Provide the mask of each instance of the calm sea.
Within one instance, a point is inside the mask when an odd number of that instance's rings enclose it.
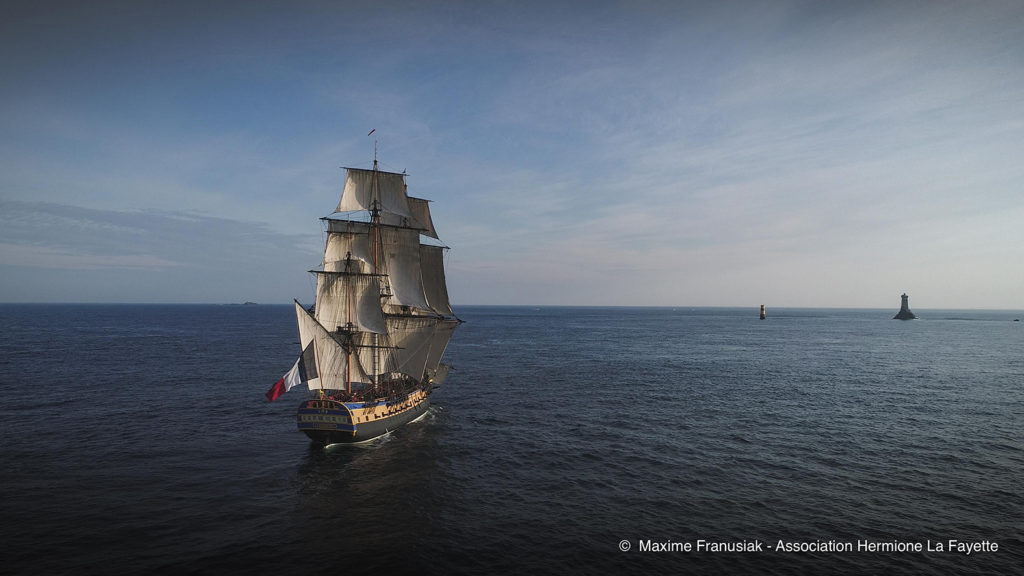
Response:
[[[1011,574],[1024,567],[1024,329],[1024,312],[917,311],[920,321],[893,321],[894,310],[769,310],[768,320],[757,320],[757,309],[543,308],[466,307],[446,358],[458,368],[435,394],[428,416],[369,444],[315,449],[294,426],[293,411],[305,392],[296,389],[274,404],[262,395],[291,366],[299,352],[292,306],[1,305],[0,571],[17,574],[344,573],[502,574],[711,573],[786,574]],[[762,551],[728,552],[696,549],[702,541],[760,547]],[[948,550],[949,540],[976,544],[970,553]],[[779,551],[779,540],[809,552]]]

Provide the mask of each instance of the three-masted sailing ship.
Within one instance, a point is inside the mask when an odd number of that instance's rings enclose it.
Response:
[[[458,321],[449,304],[443,262],[445,246],[421,241],[421,237],[438,238],[430,214],[428,201],[407,195],[405,174],[380,171],[375,157],[372,170],[347,168],[344,190],[335,213],[321,219],[326,225],[326,244],[321,268],[309,271],[316,275],[316,301],[310,309],[294,301],[302,353],[291,371],[266,394],[272,401],[299,382],[306,382],[311,396],[298,406],[297,427],[317,444],[362,442],[380,436],[422,416],[428,410],[430,393],[443,381],[451,367],[440,361]]]

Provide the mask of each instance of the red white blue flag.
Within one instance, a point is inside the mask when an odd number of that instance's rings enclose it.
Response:
[[[297,385],[318,377],[315,358],[314,345],[312,340],[304,350],[302,354],[288,373],[287,373],[269,390],[265,394],[269,401],[274,401]]]

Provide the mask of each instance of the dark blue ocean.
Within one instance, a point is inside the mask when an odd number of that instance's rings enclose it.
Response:
[[[1013,574],[1024,567],[1024,327],[1024,312],[918,311],[919,321],[891,321],[894,310],[769,310],[768,320],[758,321],[757,309],[465,307],[446,358],[457,369],[434,395],[428,416],[369,444],[315,449],[294,426],[294,409],[306,393],[298,388],[271,404],[262,395],[293,363],[299,352],[292,306],[90,305],[0,305],[0,423],[0,572],[16,574],[562,574]],[[857,550],[858,542],[947,547],[950,540],[974,544],[973,552]],[[746,552],[696,550],[700,540],[763,548]],[[781,552],[778,541],[815,552]],[[849,543],[853,551],[821,551]]]

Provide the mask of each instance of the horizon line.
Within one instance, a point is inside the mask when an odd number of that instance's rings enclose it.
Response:
[[[528,303],[512,304],[486,304],[475,303],[454,305],[453,308],[466,307],[522,308],[570,308],[589,309],[612,308],[682,309],[749,309],[758,310],[761,305],[659,304],[533,304]],[[94,306],[101,305],[124,306],[293,306],[293,302],[257,302],[253,301],[235,302],[160,302],[156,301],[140,302],[62,301],[0,301],[0,306],[42,306],[51,305],[58,306],[73,305]],[[766,306],[767,310],[898,310],[899,306],[883,307],[861,306]],[[915,306],[912,310],[943,311],[957,311],[1024,312],[1024,308],[1008,308],[942,307],[932,308]]]

